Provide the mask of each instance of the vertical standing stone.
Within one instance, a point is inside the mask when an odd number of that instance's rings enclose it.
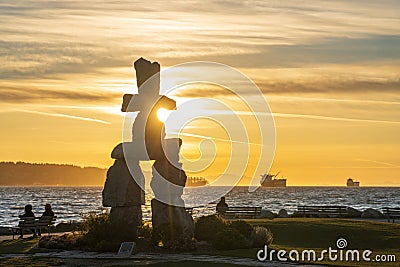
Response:
[[[181,146],[181,139],[174,138],[172,139],[166,139],[164,143],[164,148],[166,149],[165,158],[163,158],[156,160],[153,166],[153,178],[151,182],[151,186],[156,197],[151,201],[152,211],[152,219],[153,227],[157,232],[157,228],[170,229],[170,236],[180,241],[185,240],[191,240],[194,232],[194,223],[190,214],[186,211],[182,197],[183,191],[187,178],[186,174],[182,169],[182,164],[180,163],[178,154]],[[168,204],[164,203],[158,200],[168,201]],[[181,236],[173,236],[177,233]]]
[[[127,240],[136,240],[136,228],[140,225],[142,220],[141,203],[142,190],[133,178],[126,164],[125,159],[123,155],[121,143],[112,151],[112,156],[115,160],[113,166],[111,166],[107,172],[107,177],[102,194],[102,202],[104,207],[111,207],[110,218],[115,224],[125,229],[120,229],[120,232],[122,232],[127,236]],[[142,175],[139,172],[137,175]],[[139,165],[136,167],[140,168]]]

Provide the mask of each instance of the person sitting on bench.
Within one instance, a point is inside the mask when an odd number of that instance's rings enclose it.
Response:
[[[51,204],[47,203],[45,206],[45,211],[43,213],[41,218],[39,219],[45,219],[47,217],[54,217],[54,213],[52,209]],[[38,231],[38,235],[41,236],[41,229],[39,226]],[[51,221],[51,218],[50,219]]]
[[[29,205],[26,205],[24,209],[25,213],[24,214],[19,216],[21,218],[32,218],[34,220],[35,215],[34,214],[32,211],[33,208],[32,205],[28,204]],[[32,231],[33,235],[33,237],[37,237],[37,236],[35,228],[31,228],[30,230]],[[20,238],[23,238],[23,232],[22,227],[21,227],[19,231],[20,235]],[[20,225],[18,226],[23,226],[24,225]]]
[[[45,210],[42,215],[42,216],[46,216],[53,217],[54,215],[54,213],[50,204],[46,204],[45,206]]]
[[[225,214],[228,209],[228,206],[226,202],[225,201],[225,197],[221,197],[221,199],[217,205],[216,208],[217,213],[222,215]]]

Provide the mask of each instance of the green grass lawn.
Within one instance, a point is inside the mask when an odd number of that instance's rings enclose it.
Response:
[[[25,257],[23,256],[29,255],[40,250],[36,248],[38,242],[38,238],[24,238],[26,239],[6,240],[0,242],[0,254],[21,254],[21,257],[17,257],[4,259],[0,260],[0,266],[21,266],[25,267],[34,266],[56,266],[62,264],[62,261],[58,259],[49,259],[41,258]]]
[[[373,251],[371,258],[378,254],[395,254],[397,263],[359,262],[354,263],[348,262],[338,262],[324,261],[321,263],[330,265],[343,266],[400,266],[400,225],[396,224],[367,221],[343,219],[324,219],[302,218],[289,218],[287,219],[261,220],[257,219],[247,221],[253,225],[264,226],[270,229],[275,237],[271,249],[279,250],[283,249],[288,252],[293,249],[301,251],[307,249],[314,249],[318,253],[329,247],[336,249],[336,241],[340,238],[346,238],[348,246],[344,249],[354,249],[363,250],[368,249]],[[258,250],[252,249],[242,250],[217,252],[216,254],[231,256],[247,257],[255,259]]]
[[[26,239],[7,240],[1,241],[0,244],[0,254],[28,253],[37,245],[39,239],[35,238],[24,238]]]
[[[397,262],[393,263],[363,262],[338,262],[324,261],[318,263],[339,266],[400,266],[400,225],[397,224],[345,219],[323,219],[301,218],[288,218],[290,219],[259,220],[261,219],[248,220],[252,225],[256,225],[268,227],[272,232],[274,236],[274,241],[270,248],[276,250],[283,249],[287,251],[294,249],[301,251],[305,249],[314,249],[318,254],[320,251],[329,247],[336,249],[336,242],[338,238],[346,238],[348,245],[345,249],[354,249],[363,250],[368,249],[373,251],[372,258],[377,254],[395,254]],[[0,242],[0,254],[15,253],[29,253],[37,251],[34,247],[39,239],[24,239],[22,240],[10,240]],[[256,254],[259,249],[239,249],[241,250],[221,251],[216,251],[207,254],[249,258],[256,259]],[[18,265],[15,263],[22,262],[21,266],[30,266],[29,259],[9,259],[0,263],[8,265]],[[52,262],[50,259],[32,259],[37,265],[48,266],[57,265],[57,261]],[[179,263],[171,263],[171,266],[180,266]]]
[[[249,220],[250,224],[264,226],[270,229],[274,235],[274,243],[279,245],[300,248],[311,248],[309,247],[326,248],[329,246],[336,247],[336,243],[337,239],[342,238],[346,239],[350,248],[367,249],[393,249],[400,248],[400,224],[385,223],[368,221],[341,219],[323,219],[301,218],[290,218],[288,219],[280,219],[257,221],[259,220]]]

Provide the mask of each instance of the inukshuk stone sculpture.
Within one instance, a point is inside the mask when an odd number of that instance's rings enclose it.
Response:
[[[155,160],[153,167],[153,176],[151,185],[155,198],[151,202],[153,231],[169,229],[171,238],[179,231],[180,237],[189,240],[193,237],[194,226],[192,217],[186,212],[182,198],[183,191],[186,181],[186,175],[179,160],[179,154],[181,142],[179,138],[165,139],[164,123],[157,118],[157,111],[161,108],[172,110],[176,108],[176,102],[168,97],[159,95],[160,87],[160,65],[156,62],[151,62],[141,58],[134,63],[136,73],[138,90],[139,94],[135,95],[128,94],[123,96],[122,112],[139,112],[134,122],[132,130],[132,142],[118,145],[112,152],[112,158],[116,159],[114,165],[109,169],[103,193],[103,205],[112,207],[110,215],[119,218],[133,227],[141,221],[141,213],[140,206],[144,201],[142,188],[144,188],[144,177],[139,165],[139,160]],[[131,171],[128,171],[127,160]],[[129,154],[128,159],[123,155]],[[126,148],[128,153],[123,153]]]

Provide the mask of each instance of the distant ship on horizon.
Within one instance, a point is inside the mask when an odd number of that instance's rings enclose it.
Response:
[[[356,181],[349,177],[347,180],[347,187],[359,187],[360,183],[361,182]]]
[[[205,185],[209,184],[207,180],[208,179],[206,179],[202,177],[187,177],[186,184],[187,187],[206,186]]]
[[[280,172],[276,173],[278,174],[270,174],[268,173],[260,176],[262,176],[260,183],[262,187],[286,187],[286,183],[287,179],[283,178],[279,179],[277,177]]]

